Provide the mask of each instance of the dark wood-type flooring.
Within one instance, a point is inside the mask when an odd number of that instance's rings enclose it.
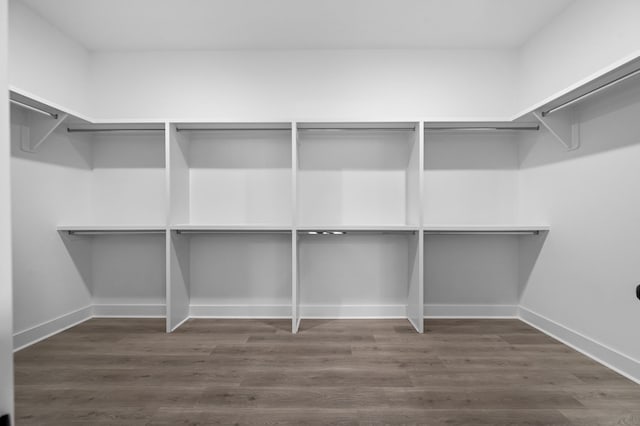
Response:
[[[428,320],[424,336],[414,333],[406,320],[304,320],[299,335],[291,335],[289,320],[190,320],[173,334],[164,334],[164,320],[148,319],[94,319],[16,353],[16,425],[103,425],[316,424],[371,425],[395,424],[452,425],[640,425],[640,386],[517,320]]]

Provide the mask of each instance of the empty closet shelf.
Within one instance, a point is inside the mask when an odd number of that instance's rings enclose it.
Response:
[[[72,226],[68,226],[58,226],[56,231],[66,233],[70,235],[96,235],[119,234],[163,234],[167,229],[161,225],[92,225]]]
[[[190,224],[188,225],[177,225],[171,226],[171,230],[179,234],[196,234],[217,233],[221,234],[226,233],[288,233],[292,232],[292,227],[288,226],[272,225],[196,225]]]
[[[537,235],[550,229],[548,225],[424,225],[423,229],[425,234],[429,234],[454,235],[454,234],[467,235],[483,234],[490,235],[494,234],[499,235]]]

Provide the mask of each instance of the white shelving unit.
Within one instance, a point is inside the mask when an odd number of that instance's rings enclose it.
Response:
[[[391,227],[387,229],[337,228],[330,230],[298,230],[298,273],[300,296],[298,309],[302,318],[321,318],[352,317],[361,318],[382,317],[409,318],[416,329],[422,331],[422,321],[417,321],[412,314],[419,304],[419,299],[412,294],[412,289],[421,287],[421,257],[422,243],[419,229],[409,230]]]
[[[292,180],[291,123],[226,123],[222,124],[200,123],[171,124],[170,154],[177,173],[185,173],[181,197],[188,197],[179,201],[182,205],[175,208],[186,209],[182,224],[189,225],[210,225],[242,228],[247,227],[279,227],[290,228],[292,224],[292,205],[291,192]]]
[[[292,308],[291,293],[292,286],[291,269],[292,255],[290,230],[261,229],[257,230],[199,229],[173,229],[170,243],[170,286],[173,304],[169,313],[169,329],[173,329],[188,317],[290,317]]]
[[[395,123],[297,123],[297,134],[298,173],[297,177],[298,227],[370,226],[376,228],[388,226],[419,225],[419,196],[417,174],[420,164],[419,123],[407,122]]]
[[[517,150],[512,132],[465,129],[444,129],[450,124],[414,122],[268,123],[121,123],[93,124],[68,116],[39,143],[25,148],[24,137],[16,137],[14,153],[18,178],[35,174],[50,187],[52,198],[38,202],[47,189],[31,181],[17,199],[20,211],[31,208],[42,214],[17,219],[17,226],[23,228],[55,220],[54,224],[40,227],[44,233],[56,228],[59,238],[47,248],[63,266],[50,278],[83,284],[93,311],[99,315],[136,316],[167,316],[167,331],[173,331],[189,317],[291,317],[293,333],[305,317],[406,317],[418,332],[422,332],[424,313],[441,313],[459,302],[445,300],[456,292],[440,291],[444,287],[494,295],[476,302],[475,309],[501,294],[517,295],[518,261],[511,255],[518,250],[522,235],[537,235],[544,240],[548,226],[519,222],[517,212]],[[33,124],[16,113],[16,132]],[[69,204],[51,218],[46,209]],[[71,260],[58,260],[61,247]],[[460,265],[473,273],[455,274]],[[488,291],[478,277],[492,282]],[[70,170],[61,172],[57,166],[61,162]]]
[[[68,226],[58,226],[58,231],[62,231],[66,246],[73,257],[83,257],[78,253],[80,248],[88,244],[90,255],[90,279],[88,284],[91,289],[94,316],[166,316],[166,288],[164,243],[166,230],[166,173],[164,125],[155,123],[119,123],[87,124],[72,118],[61,126],[72,144],[87,144],[89,164],[88,178],[90,185],[88,192],[81,195],[87,199],[89,206],[89,215]],[[74,259],[79,268],[84,260]]]
[[[420,202],[421,138],[420,123],[413,122],[337,123],[308,123],[297,123],[297,262],[296,311],[300,319],[318,317],[409,317],[417,330],[422,331],[422,321],[418,312],[419,298],[418,291],[422,284],[421,271],[422,242],[420,238]],[[300,321],[294,321],[295,332]]]
[[[292,315],[292,238],[293,212],[292,123],[183,123],[169,125],[168,139],[170,172],[169,190],[172,195],[170,206],[171,237],[168,243],[168,294],[171,301],[167,327],[170,332],[190,316],[209,317],[224,316],[228,317],[267,316],[287,317]]]
[[[519,162],[518,139],[522,132],[536,131],[540,126],[536,123],[425,123],[424,149],[423,206],[425,313],[427,317],[504,316],[515,316],[520,293],[521,271],[520,264],[523,241],[533,238],[543,241],[549,228],[546,224],[527,223],[519,209],[518,178]]]

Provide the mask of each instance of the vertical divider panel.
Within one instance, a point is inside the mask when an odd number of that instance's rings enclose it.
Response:
[[[422,220],[423,215],[422,208],[424,164],[424,134],[423,129],[425,124],[421,121],[417,123],[407,171],[407,224],[416,226],[416,231],[409,240],[409,282],[407,306],[407,317],[418,333],[424,333],[424,283],[423,279],[424,273],[424,260],[423,256],[424,248]]]
[[[190,245],[188,238],[180,235],[172,229],[172,225],[189,222],[189,180],[188,143],[177,131],[176,125],[167,123],[166,128],[166,150],[168,206],[168,223],[166,243],[167,291],[167,332],[172,332],[188,319],[190,302],[189,291]]]
[[[0,86],[2,90],[0,97],[0,138],[3,142],[0,146],[0,227],[2,231],[0,235],[0,414],[13,414],[14,400],[13,335],[13,290],[11,232],[12,234],[10,189],[11,185],[10,174],[10,134],[8,84],[8,1],[0,0]]]
[[[297,333],[300,325],[300,291],[298,269],[298,234],[297,230],[298,222],[298,190],[297,186],[298,166],[298,140],[297,122],[292,122],[292,139],[291,144],[292,166],[292,229],[291,235],[292,241],[292,297],[292,333]]]

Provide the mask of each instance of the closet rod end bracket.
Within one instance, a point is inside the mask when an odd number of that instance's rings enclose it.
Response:
[[[561,143],[567,151],[577,150],[580,146],[580,126],[572,112],[568,110],[554,112],[554,115],[546,114],[542,111],[532,113],[537,120],[541,123],[543,127],[551,133],[557,141]]]
[[[22,151],[30,153],[36,153],[42,145],[57,128],[67,119],[68,114],[63,113],[44,117],[40,114],[29,114],[27,126],[21,126],[20,131],[20,146]]]

